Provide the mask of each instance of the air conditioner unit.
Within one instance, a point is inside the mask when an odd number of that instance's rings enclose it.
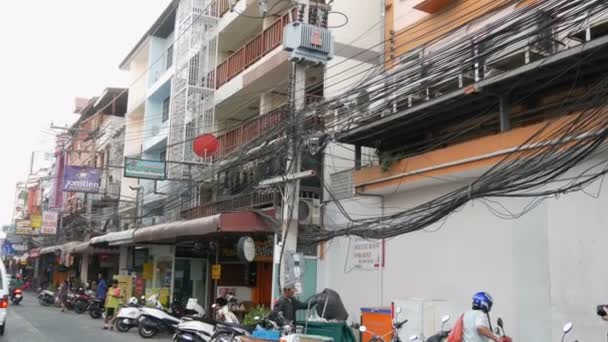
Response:
[[[321,212],[321,204],[319,199],[306,198],[302,198],[299,200],[298,211],[299,224],[310,225],[315,225],[320,226],[321,222],[320,216]]]

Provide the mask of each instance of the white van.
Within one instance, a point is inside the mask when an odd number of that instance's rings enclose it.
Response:
[[[9,277],[6,271],[4,263],[0,259],[0,336],[4,334],[6,327],[6,322],[7,312],[9,301]]]

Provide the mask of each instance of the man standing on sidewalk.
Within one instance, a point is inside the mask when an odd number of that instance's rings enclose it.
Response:
[[[98,283],[96,289],[96,297],[105,301],[107,293],[108,290],[106,281],[103,278],[103,276],[100,272],[98,275]]]

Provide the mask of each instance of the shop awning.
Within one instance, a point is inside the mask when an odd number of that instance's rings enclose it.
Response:
[[[86,251],[90,246],[89,242],[85,242],[83,243],[77,244],[70,247],[71,248],[66,249],[66,252],[70,254],[80,254]]]
[[[40,256],[40,252],[41,248],[34,248],[30,250],[30,257],[32,258],[36,258]]]
[[[90,240],[90,244],[93,245],[107,244],[113,246],[133,243],[134,229],[109,233],[101,236],[95,237]]]
[[[60,251],[61,252],[65,252],[77,245],[82,244],[82,242],[80,241],[72,241],[74,242],[70,242],[60,245],[58,245],[46,247],[40,249],[40,255],[47,254],[55,253]]]
[[[134,230],[134,242],[149,242],[174,241],[181,238],[194,237],[199,237],[215,233],[245,233],[268,232],[273,231],[266,221],[261,216],[254,212],[250,211],[236,212],[224,213],[206,217],[185,221],[180,221],[156,225]]]

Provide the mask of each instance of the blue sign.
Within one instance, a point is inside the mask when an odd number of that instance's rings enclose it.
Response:
[[[78,166],[66,166],[64,172],[63,192],[75,192],[94,193],[98,193],[99,191],[101,180],[101,173],[100,169]]]
[[[8,241],[5,241],[3,245],[2,250],[3,255],[10,256],[14,255],[15,254],[15,250],[14,250],[11,242],[7,240]]]

